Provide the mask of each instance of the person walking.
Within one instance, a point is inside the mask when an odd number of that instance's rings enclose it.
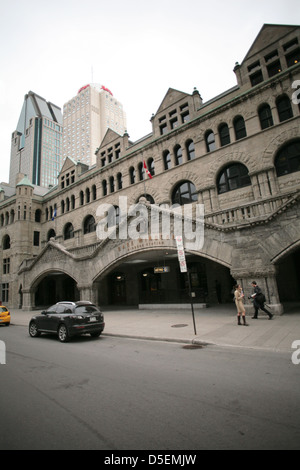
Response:
[[[248,326],[245,315],[245,309],[243,301],[244,297],[244,294],[240,285],[236,285],[234,294],[235,302],[237,309],[237,313],[238,325],[241,325],[241,314],[242,316],[244,326]]]
[[[261,289],[254,280],[251,284],[253,288],[253,293],[251,296],[252,300],[253,298],[254,312],[253,319],[257,319],[258,317],[258,311],[259,309],[265,312],[269,316],[269,320],[273,319],[273,314],[267,310],[264,306],[265,301],[265,297]]]

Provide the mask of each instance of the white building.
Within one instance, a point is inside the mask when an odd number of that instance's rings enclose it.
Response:
[[[122,104],[115,98],[110,90],[103,86],[96,84],[89,84],[79,89],[77,95],[67,102],[63,108],[63,124],[64,128],[63,137],[63,157],[64,161],[68,157],[88,165],[93,165],[96,161],[96,157],[95,153],[99,146],[108,128],[112,129],[119,134],[123,135],[126,129],[126,116],[123,110]]]

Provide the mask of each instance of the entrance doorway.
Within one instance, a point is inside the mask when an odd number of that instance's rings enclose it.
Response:
[[[72,301],[74,302],[80,300],[80,295],[75,280],[69,276],[63,273],[52,273],[54,274],[49,274],[40,281],[36,289],[35,294],[35,307],[48,307],[60,301]]]

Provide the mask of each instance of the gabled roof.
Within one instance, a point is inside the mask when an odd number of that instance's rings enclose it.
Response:
[[[100,148],[105,146],[109,144],[117,139],[123,138],[122,137],[122,136],[116,132],[109,128],[105,134],[105,135],[101,143]]]
[[[72,167],[76,166],[77,164],[77,162],[73,159],[70,157],[66,157],[66,158],[60,171],[60,174],[66,171]]]
[[[269,46],[273,43],[277,42],[282,38],[293,31],[300,27],[296,25],[286,25],[268,24],[264,24],[246,55],[242,62],[244,62],[248,59],[257,54],[263,49],[267,46]]]
[[[189,94],[176,90],[172,88],[169,88],[159,108],[158,109],[156,114],[163,112],[166,109],[171,105],[175,105],[173,104],[177,102],[190,96]]]

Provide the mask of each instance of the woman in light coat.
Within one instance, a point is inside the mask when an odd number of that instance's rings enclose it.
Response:
[[[236,285],[234,294],[235,302],[237,309],[238,326],[239,325],[241,325],[241,314],[243,319],[243,323],[245,326],[249,326],[248,325],[246,322],[245,311],[244,302],[243,304],[244,295],[242,291],[242,287],[240,285]]]

